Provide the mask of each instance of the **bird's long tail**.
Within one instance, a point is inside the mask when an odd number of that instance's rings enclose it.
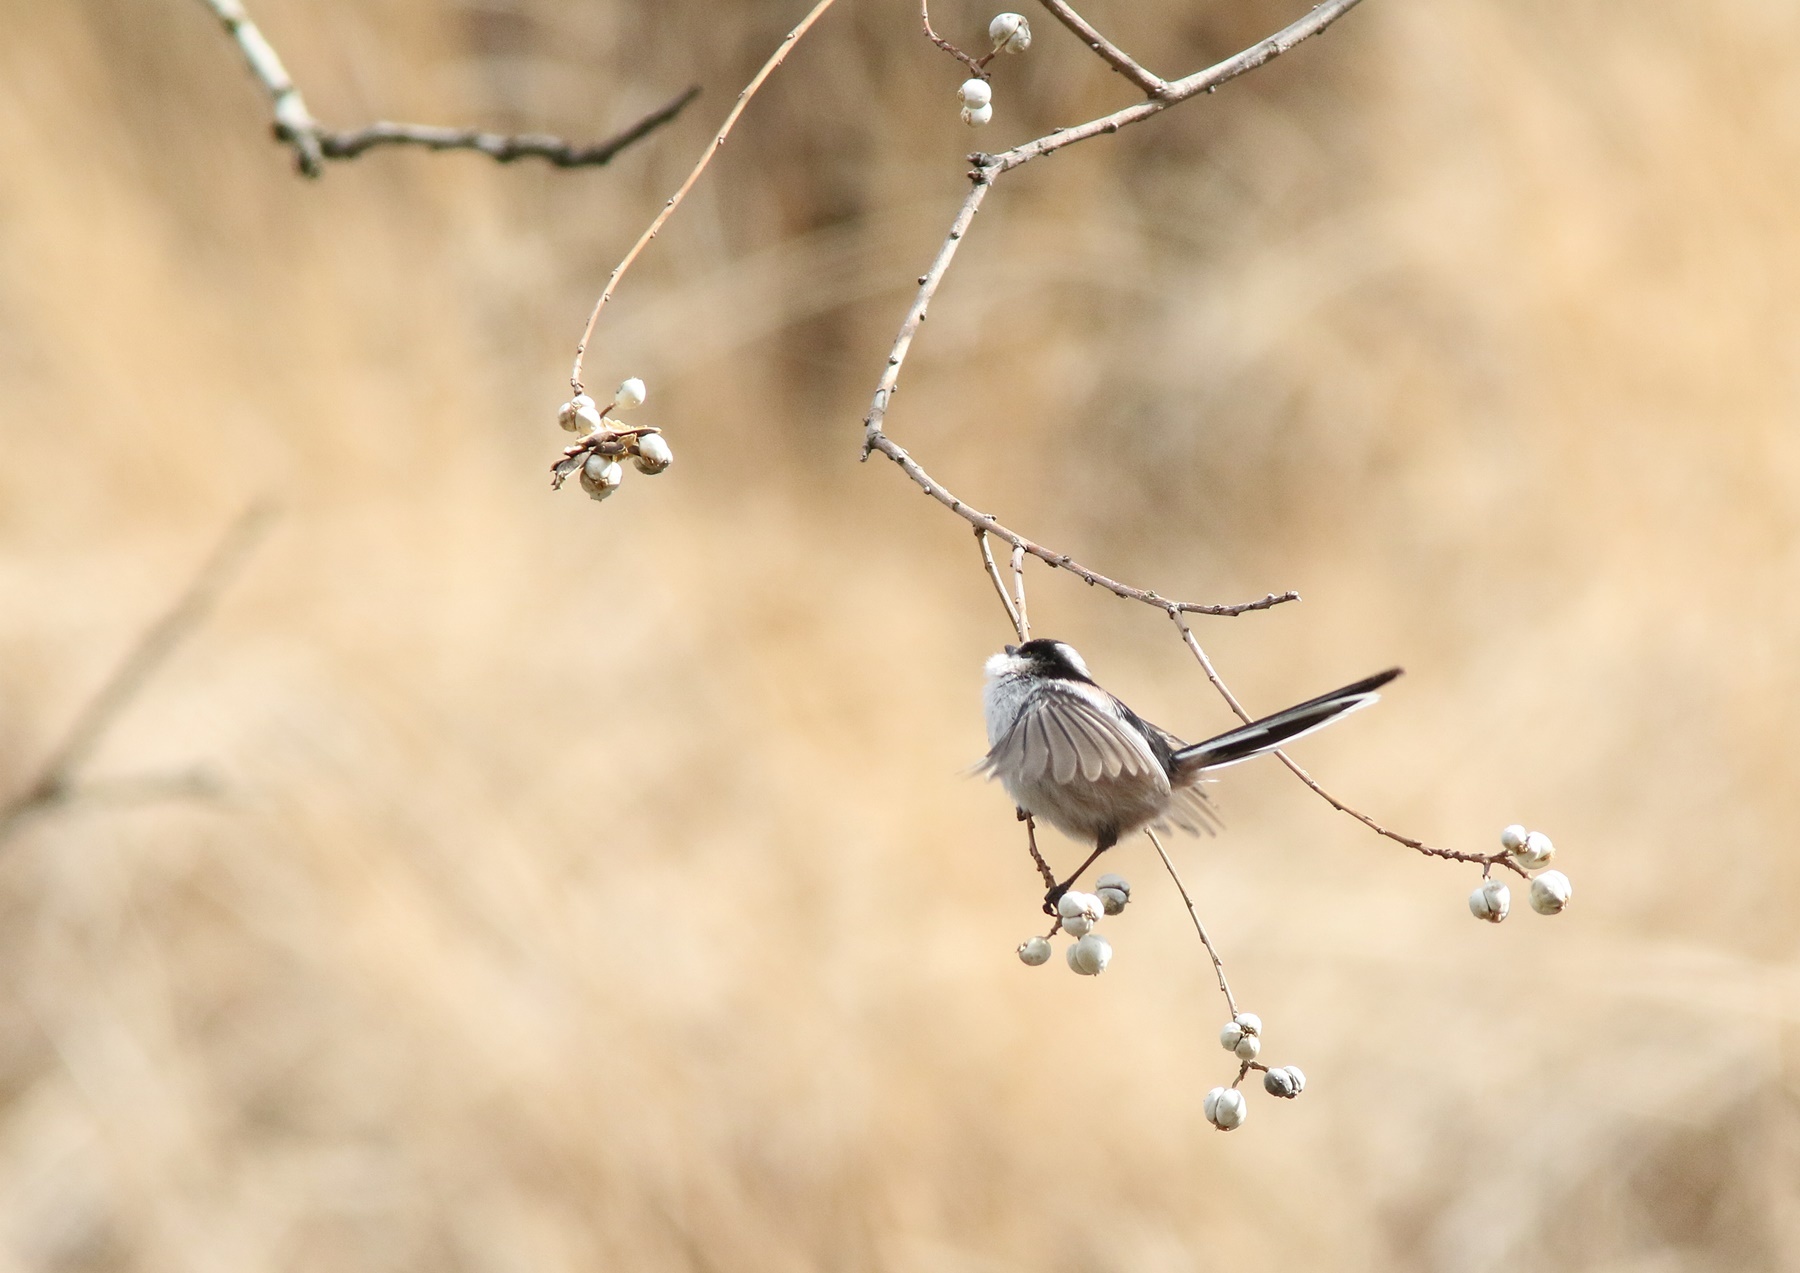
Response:
[[[1321,728],[1347,714],[1378,701],[1378,690],[1401,674],[1402,668],[1392,668],[1212,738],[1176,751],[1172,757],[1179,771],[1187,775],[1228,766],[1274,749]]]

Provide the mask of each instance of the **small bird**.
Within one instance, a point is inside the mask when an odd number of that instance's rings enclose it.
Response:
[[[977,770],[999,779],[1023,817],[1040,818],[1073,838],[1093,842],[1094,852],[1068,880],[1052,888],[1045,898],[1048,911],[1098,857],[1125,836],[1145,828],[1174,825],[1190,832],[1213,831],[1218,819],[1199,782],[1204,774],[1277,748],[1378,700],[1378,689],[1402,673],[1395,667],[1191,746],[1144,719],[1095,682],[1079,652],[1065,642],[1035,638],[991,656],[985,667],[984,708],[990,750]]]

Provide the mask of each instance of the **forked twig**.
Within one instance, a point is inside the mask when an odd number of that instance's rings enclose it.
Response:
[[[1028,640],[1028,627],[1021,613],[1008,592],[992,553],[985,529],[977,528],[975,533],[985,568],[1014,627],[1021,642]]]
[[[575,394],[583,393],[582,369],[585,353],[592,338],[600,313],[611,297],[623,275],[681,203],[721,147],[750,100],[769,76],[782,62],[795,44],[835,0],[819,0],[812,9],[788,34],[746,87],[740,91],[730,112],[679,189],[666,203],[612,273],[594,306],[576,350],[570,381]]]
[[[273,520],[273,507],[260,503],[251,506],[235,520],[171,608],[143,633],[77,717],[22,793],[0,807],[0,844],[4,843],[27,816],[92,792],[110,800],[160,798],[178,794],[195,794],[216,788],[203,774],[152,775],[113,780],[87,789],[76,784],[77,773],[112,725],[166,661],[208,616],[226,587],[236,577]]]
[[[1116,71],[1130,80],[1151,97],[1160,97],[1168,91],[1167,83],[1144,67],[1105,38],[1063,0],[1039,0],[1046,9]]]
[[[940,36],[932,26],[929,11],[929,0],[920,0],[921,16],[925,36],[936,46],[965,64],[978,76],[982,76],[985,67],[993,56],[992,52],[979,60],[973,57],[951,42]]]
[[[201,0],[237,43],[253,76],[262,84],[272,101],[275,137],[294,151],[297,169],[307,177],[319,177],[325,159],[350,159],[378,146],[418,146],[432,151],[471,150],[504,163],[535,156],[563,168],[603,165],[621,151],[675,118],[701,91],[696,85],[615,135],[598,143],[578,144],[545,134],[505,135],[478,130],[380,121],[359,129],[340,131],[325,128],[311,113],[275,49],[249,17],[240,0]]]

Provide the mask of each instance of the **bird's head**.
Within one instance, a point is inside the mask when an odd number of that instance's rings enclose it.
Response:
[[[1018,645],[1009,645],[988,660],[986,671],[990,677],[1029,675],[1093,683],[1086,663],[1077,651],[1066,643],[1051,639],[1033,639]]]

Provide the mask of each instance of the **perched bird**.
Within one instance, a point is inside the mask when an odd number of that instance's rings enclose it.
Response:
[[[1173,825],[1189,831],[1211,830],[1218,820],[1199,783],[1204,774],[1275,749],[1378,700],[1378,689],[1402,673],[1393,668],[1199,743],[1189,744],[1138,716],[1118,698],[1098,685],[1076,649],[1058,640],[1034,639],[991,656],[985,667],[984,707],[990,750],[978,770],[999,779],[1023,817],[1040,818],[1073,838],[1093,842],[1094,850],[1082,867],[1046,896],[1048,910],[1100,854],[1138,829]]]

